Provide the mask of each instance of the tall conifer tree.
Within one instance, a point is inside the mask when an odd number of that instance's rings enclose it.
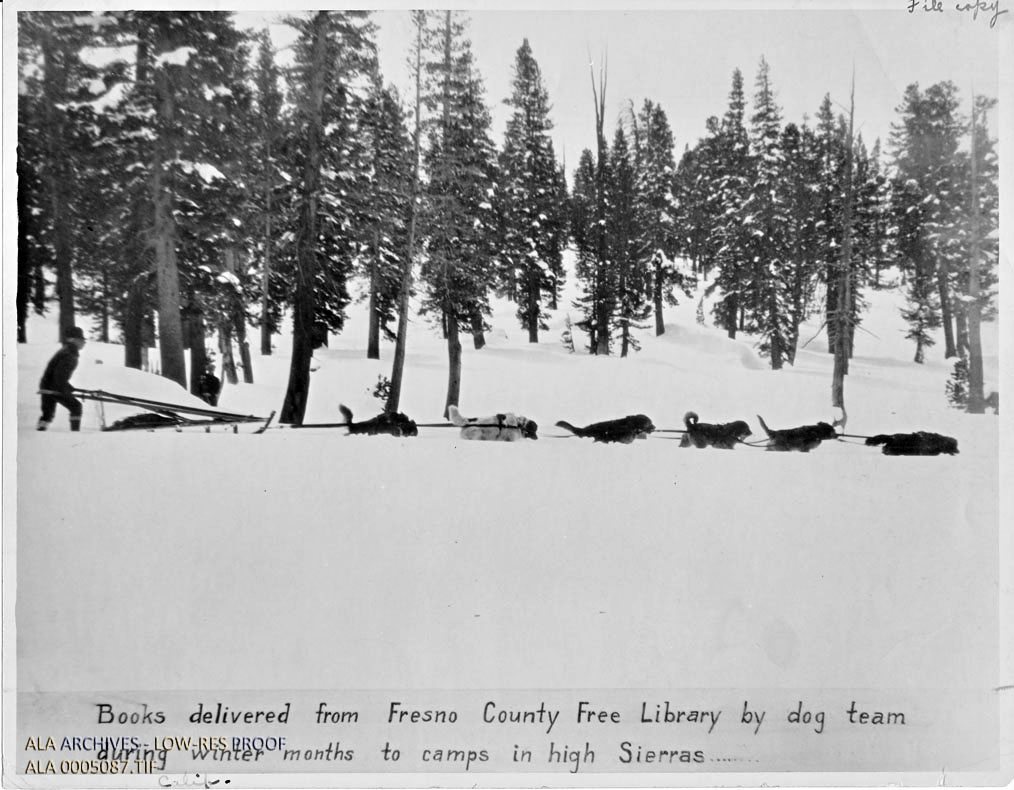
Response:
[[[340,330],[344,321],[344,309],[349,300],[347,282],[355,247],[351,207],[342,197],[358,180],[357,168],[361,165],[349,158],[356,136],[363,97],[353,88],[375,69],[375,51],[372,39],[373,28],[365,12],[335,12],[319,11],[306,18],[289,20],[299,33],[293,77],[297,135],[292,142],[294,168],[298,176],[294,198],[298,216],[294,230],[295,244],[293,311],[293,346],[288,387],[279,421],[301,424],[309,396],[310,364],[314,348],[326,341],[326,332]]]
[[[423,157],[429,178],[426,190],[426,258],[421,271],[428,288],[423,308],[440,318],[448,348],[448,384],[444,407],[459,404],[462,372],[460,331],[470,331],[478,338],[484,330],[484,317],[489,314],[488,293],[494,251],[495,225],[492,204],[494,149],[490,136],[490,114],[484,104],[482,83],[472,60],[470,44],[465,35],[464,23],[447,11],[434,39],[428,70],[431,87],[429,98],[433,113],[428,150]]]
[[[518,302],[518,316],[523,328],[527,329],[530,342],[538,342],[538,332],[543,326],[542,302],[544,293],[554,288],[553,273],[559,270],[561,253],[557,229],[564,208],[557,198],[557,165],[549,133],[553,126],[549,116],[550,104],[538,64],[526,38],[516,53],[512,82],[512,93],[504,102],[513,109],[507,127],[500,168],[503,182],[500,187],[501,199],[501,278],[506,282],[508,291]]]

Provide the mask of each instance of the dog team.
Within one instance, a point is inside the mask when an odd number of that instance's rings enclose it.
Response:
[[[447,410],[451,424],[460,428],[460,437],[467,440],[512,442],[527,439],[538,439],[536,422],[521,415],[501,413],[484,417],[464,417],[456,405],[450,405]],[[752,432],[746,422],[741,420],[725,423],[703,423],[695,412],[689,410],[684,417],[685,428],[679,447],[734,449],[737,444],[744,444]],[[630,444],[637,439],[645,439],[656,429],[650,418],[643,414],[636,414],[579,427],[562,420],[555,425],[579,437],[590,438],[597,442]],[[957,441],[950,437],[921,431],[913,434],[883,434],[867,438],[865,444],[871,446],[882,446],[885,455],[921,455],[958,454]],[[785,429],[771,429],[759,414],[759,422],[767,437],[766,450],[786,452],[810,452],[823,442],[840,439],[832,425],[825,422]],[[351,410],[341,404],[340,409],[350,434],[409,436],[418,436],[418,428],[415,422],[402,413],[382,414],[368,420],[355,422]]]

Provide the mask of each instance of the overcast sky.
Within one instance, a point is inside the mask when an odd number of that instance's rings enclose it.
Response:
[[[785,122],[814,116],[826,92],[843,108],[847,105],[851,71],[855,63],[857,127],[870,147],[878,136],[886,140],[905,86],[916,81],[924,88],[944,79],[957,83],[966,109],[971,90],[998,97],[1000,37],[1011,37],[1014,13],[1001,14],[992,30],[989,25],[992,12],[981,12],[977,18],[955,9],[955,0],[944,0],[944,12],[908,11],[909,0],[888,0],[864,4],[861,10],[841,10],[845,3],[797,2],[800,11],[758,3],[739,3],[741,10],[692,10],[674,3],[654,3],[655,10],[572,10],[555,3],[551,10],[492,10],[495,6],[468,9],[469,33],[494,115],[495,141],[500,144],[508,110],[501,103],[508,94],[515,52],[527,36],[553,104],[554,140],[558,154],[565,151],[571,173],[583,148],[594,148],[594,113],[589,65],[608,59],[607,136],[611,138],[620,115],[649,98],[661,104],[670,119],[678,152],[704,135],[706,118],[725,113],[733,69],[742,69],[748,103],[752,104],[757,66],[765,56]],[[406,56],[412,30],[408,10],[385,10],[374,14],[379,27],[377,42],[385,78],[409,96]],[[285,27],[272,26],[274,40],[283,47],[290,39]],[[259,19],[278,20],[281,15],[265,7]],[[244,14],[244,22],[258,19]]]

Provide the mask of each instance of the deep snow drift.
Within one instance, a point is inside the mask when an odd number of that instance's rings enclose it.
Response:
[[[472,417],[513,410],[538,421],[541,440],[511,444],[462,442],[454,429],[422,428],[418,438],[349,437],[341,430],[303,430],[100,433],[97,407],[87,403],[82,433],[70,434],[63,409],[49,433],[36,433],[38,376],[56,345],[54,324],[32,318],[29,344],[18,347],[18,685],[22,690],[87,689],[818,687],[954,688],[992,686],[996,672],[998,419],[949,409],[943,391],[951,366],[935,346],[926,365],[913,365],[896,292],[868,292],[870,304],[846,386],[850,434],[931,430],[957,437],[962,453],[954,458],[891,458],[861,444],[829,443],[809,454],[688,450],[659,435],[624,447],[563,437],[556,420],[581,424],[643,411],[661,428],[681,428],[683,412],[693,409],[706,421],[747,420],[759,439],[758,412],[773,428],[829,420],[832,359],[816,323],[806,327],[796,367],[772,373],[747,340],[730,341],[716,328],[696,324],[693,300],[669,311],[665,336],[640,333],[643,349],[626,360],[568,353],[559,340],[568,299],[538,345],[529,345],[508,304],[498,308],[485,350],[465,344],[461,412]],[[354,308],[346,331],[316,354],[307,422],[335,422],[340,401],[364,419],[381,409],[369,391],[390,369],[391,345],[380,362],[366,360],[362,306]],[[402,410],[421,423],[440,421],[447,375],[444,342],[419,318],[410,330]],[[85,348],[74,384],[184,403],[197,401],[163,378],[122,368],[122,348],[92,342]],[[273,357],[254,356],[256,385],[224,386],[221,407],[263,415],[282,406],[291,338],[279,336]],[[996,326],[986,324],[987,388],[997,386]],[[106,423],[135,411],[106,406]]]

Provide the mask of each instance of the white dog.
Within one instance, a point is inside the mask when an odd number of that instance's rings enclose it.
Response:
[[[455,405],[451,405],[448,409],[450,420],[456,426],[461,427],[461,438],[470,440],[491,441],[518,441],[526,438],[537,439],[537,425],[535,421],[511,413],[499,414],[481,418],[464,418]]]

